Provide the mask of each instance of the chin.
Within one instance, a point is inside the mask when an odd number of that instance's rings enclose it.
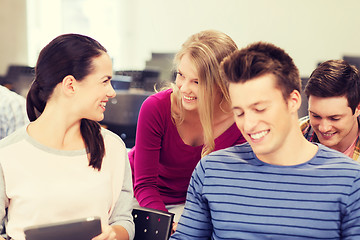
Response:
[[[186,102],[182,102],[182,105],[185,110],[193,110],[197,109],[197,103],[195,102],[190,103]]]
[[[97,122],[99,122],[103,120],[104,118],[104,116],[99,117],[101,116],[97,117],[90,117],[86,119]]]
[[[195,106],[196,105],[192,105],[186,104],[188,105],[183,105],[183,109],[187,111],[197,111],[198,107],[197,109],[197,105]]]
[[[332,139],[325,139],[321,138],[323,139],[319,139],[320,143],[326,146],[332,146],[337,144],[337,141],[335,141]]]
[[[323,143],[321,142],[319,142],[327,147],[332,148],[333,148],[338,144],[336,143],[323,141]]]

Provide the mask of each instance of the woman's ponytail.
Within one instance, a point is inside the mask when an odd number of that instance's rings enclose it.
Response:
[[[94,169],[101,170],[102,160],[105,154],[105,148],[103,138],[101,132],[101,127],[99,123],[98,122],[86,119],[82,119],[80,128],[82,136],[86,146],[86,152],[90,155],[89,157],[90,161],[89,162],[89,166],[92,166]]]
[[[40,88],[36,80],[32,82],[32,84],[30,89],[27,95],[26,102],[26,108],[28,117],[30,121],[35,121],[43,111],[45,107],[46,103],[41,98]]]

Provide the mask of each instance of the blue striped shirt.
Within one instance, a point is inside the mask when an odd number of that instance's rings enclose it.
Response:
[[[232,147],[212,153],[201,160],[194,171],[188,190],[185,209],[178,225],[177,230],[171,239],[244,239],[248,240],[263,239],[327,239],[360,239],[360,180],[359,182],[360,164],[352,160],[341,153],[319,144],[319,149],[316,155],[310,160],[300,165],[288,166],[271,165],[258,160],[249,144],[245,144]]]

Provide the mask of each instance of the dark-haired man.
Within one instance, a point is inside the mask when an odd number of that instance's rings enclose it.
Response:
[[[359,72],[357,68],[343,60],[329,60],[319,65],[312,73],[305,87],[305,93],[308,99],[308,105],[309,115],[300,120],[300,126],[304,135],[309,141],[318,142],[326,146],[339,151],[354,159],[352,160],[360,161],[359,152],[360,154],[359,127],[360,101],[360,81]]]

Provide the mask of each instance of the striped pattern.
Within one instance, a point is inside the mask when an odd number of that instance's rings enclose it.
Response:
[[[251,150],[250,145],[246,144],[233,147],[213,153],[201,160],[194,172],[189,186],[185,210],[181,218],[176,232],[171,239],[240,239],[257,239],[360,239],[360,186],[359,175],[360,165],[344,155],[319,144],[319,150],[314,158],[303,164],[292,166],[275,166],[259,161]]]

